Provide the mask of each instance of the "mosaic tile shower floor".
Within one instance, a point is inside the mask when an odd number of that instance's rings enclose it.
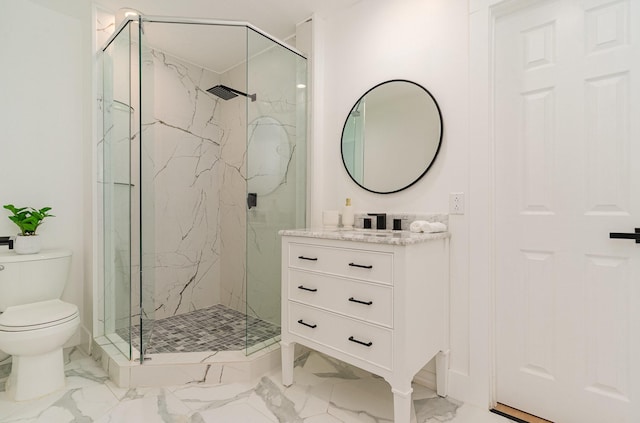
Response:
[[[280,335],[280,327],[271,323],[247,315],[219,304],[211,307],[161,319],[154,321],[151,337],[146,349],[146,354],[186,352],[225,351],[242,350]],[[134,347],[140,350],[140,325],[132,326],[132,342]],[[124,339],[128,339],[127,329],[118,329],[117,334]],[[245,336],[247,341],[245,346]]]

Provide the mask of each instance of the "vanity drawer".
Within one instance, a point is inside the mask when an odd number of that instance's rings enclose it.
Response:
[[[392,284],[393,264],[393,254],[364,250],[328,247],[296,243],[289,243],[288,260],[289,267],[294,268],[322,272],[358,279],[388,284]]]
[[[367,361],[383,368],[390,369],[392,361],[392,331],[315,308],[293,302],[289,302],[288,324],[289,332],[301,337],[326,346],[351,356]]]
[[[393,307],[392,287],[387,285],[376,285],[369,283],[322,274],[292,269],[288,269],[288,299],[344,314],[357,319],[361,319],[371,323],[392,327]]]

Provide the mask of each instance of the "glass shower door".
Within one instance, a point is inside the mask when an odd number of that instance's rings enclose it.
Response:
[[[135,76],[139,84],[140,102],[140,113],[138,117],[138,136],[131,141],[136,145],[134,161],[136,169],[135,177],[139,187],[139,193],[134,204],[134,219],[137,224],[137,231],[134,236],[138,243],[138,252],[140,259],[140,269],[137,286],[139,313],[139,329],[140,361],[143,362],[148,351],[155,322],[156,312],[156,272],[163,271],[159,268],[156,247],[157,234],[156,221],[156,206],[155,177],[158,170],[155,163],[155,150],[157,141],[154,128],[155,96],[155,91],[153,50],[144,33],[144,27],[153,23],[140,23],[137,27],[137,48],[138,72]]]
[[[131,66],[131,26],[127,25],[104,51],[103,58],[103,177],[104,267],[104,334],[129,360],[132,356],[131,341],[131,279],[132,275],[131,226],[130,220],[132,187],[130,163],[131,148],[130,143],[134,115],[131,103],[130,78]]]
[[[248,205],[246,240],[246,353],[250,354],[279,340],[281,320],[280,308],[281,278],[281,251],[279,229],[305,227],[306,218],[306,59],[248,27],[247,89],[249,94],[255,94],[255,101],[247,97],[247,139],[246,172],[248,201],[255,198],[255,206]]]

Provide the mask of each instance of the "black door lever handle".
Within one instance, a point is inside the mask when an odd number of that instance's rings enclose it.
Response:
[[[633,233],[613,233],[613,232],[609,234],[610,238],[615,239],[634,239],[636,243],[640,243],[640,228],[634,228],[635,232]]]

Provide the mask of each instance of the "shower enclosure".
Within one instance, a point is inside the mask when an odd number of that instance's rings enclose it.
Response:
[[[101,145],[101,175],[104,277],[103,333],[129,359],[143,360],[162,353],[243,350],[249,354],[280,339],[280,228],[305,227],[306,179],[306,58],[248,23],[139,16],[120,25],[102,53],[102,83],[103,139]]]

